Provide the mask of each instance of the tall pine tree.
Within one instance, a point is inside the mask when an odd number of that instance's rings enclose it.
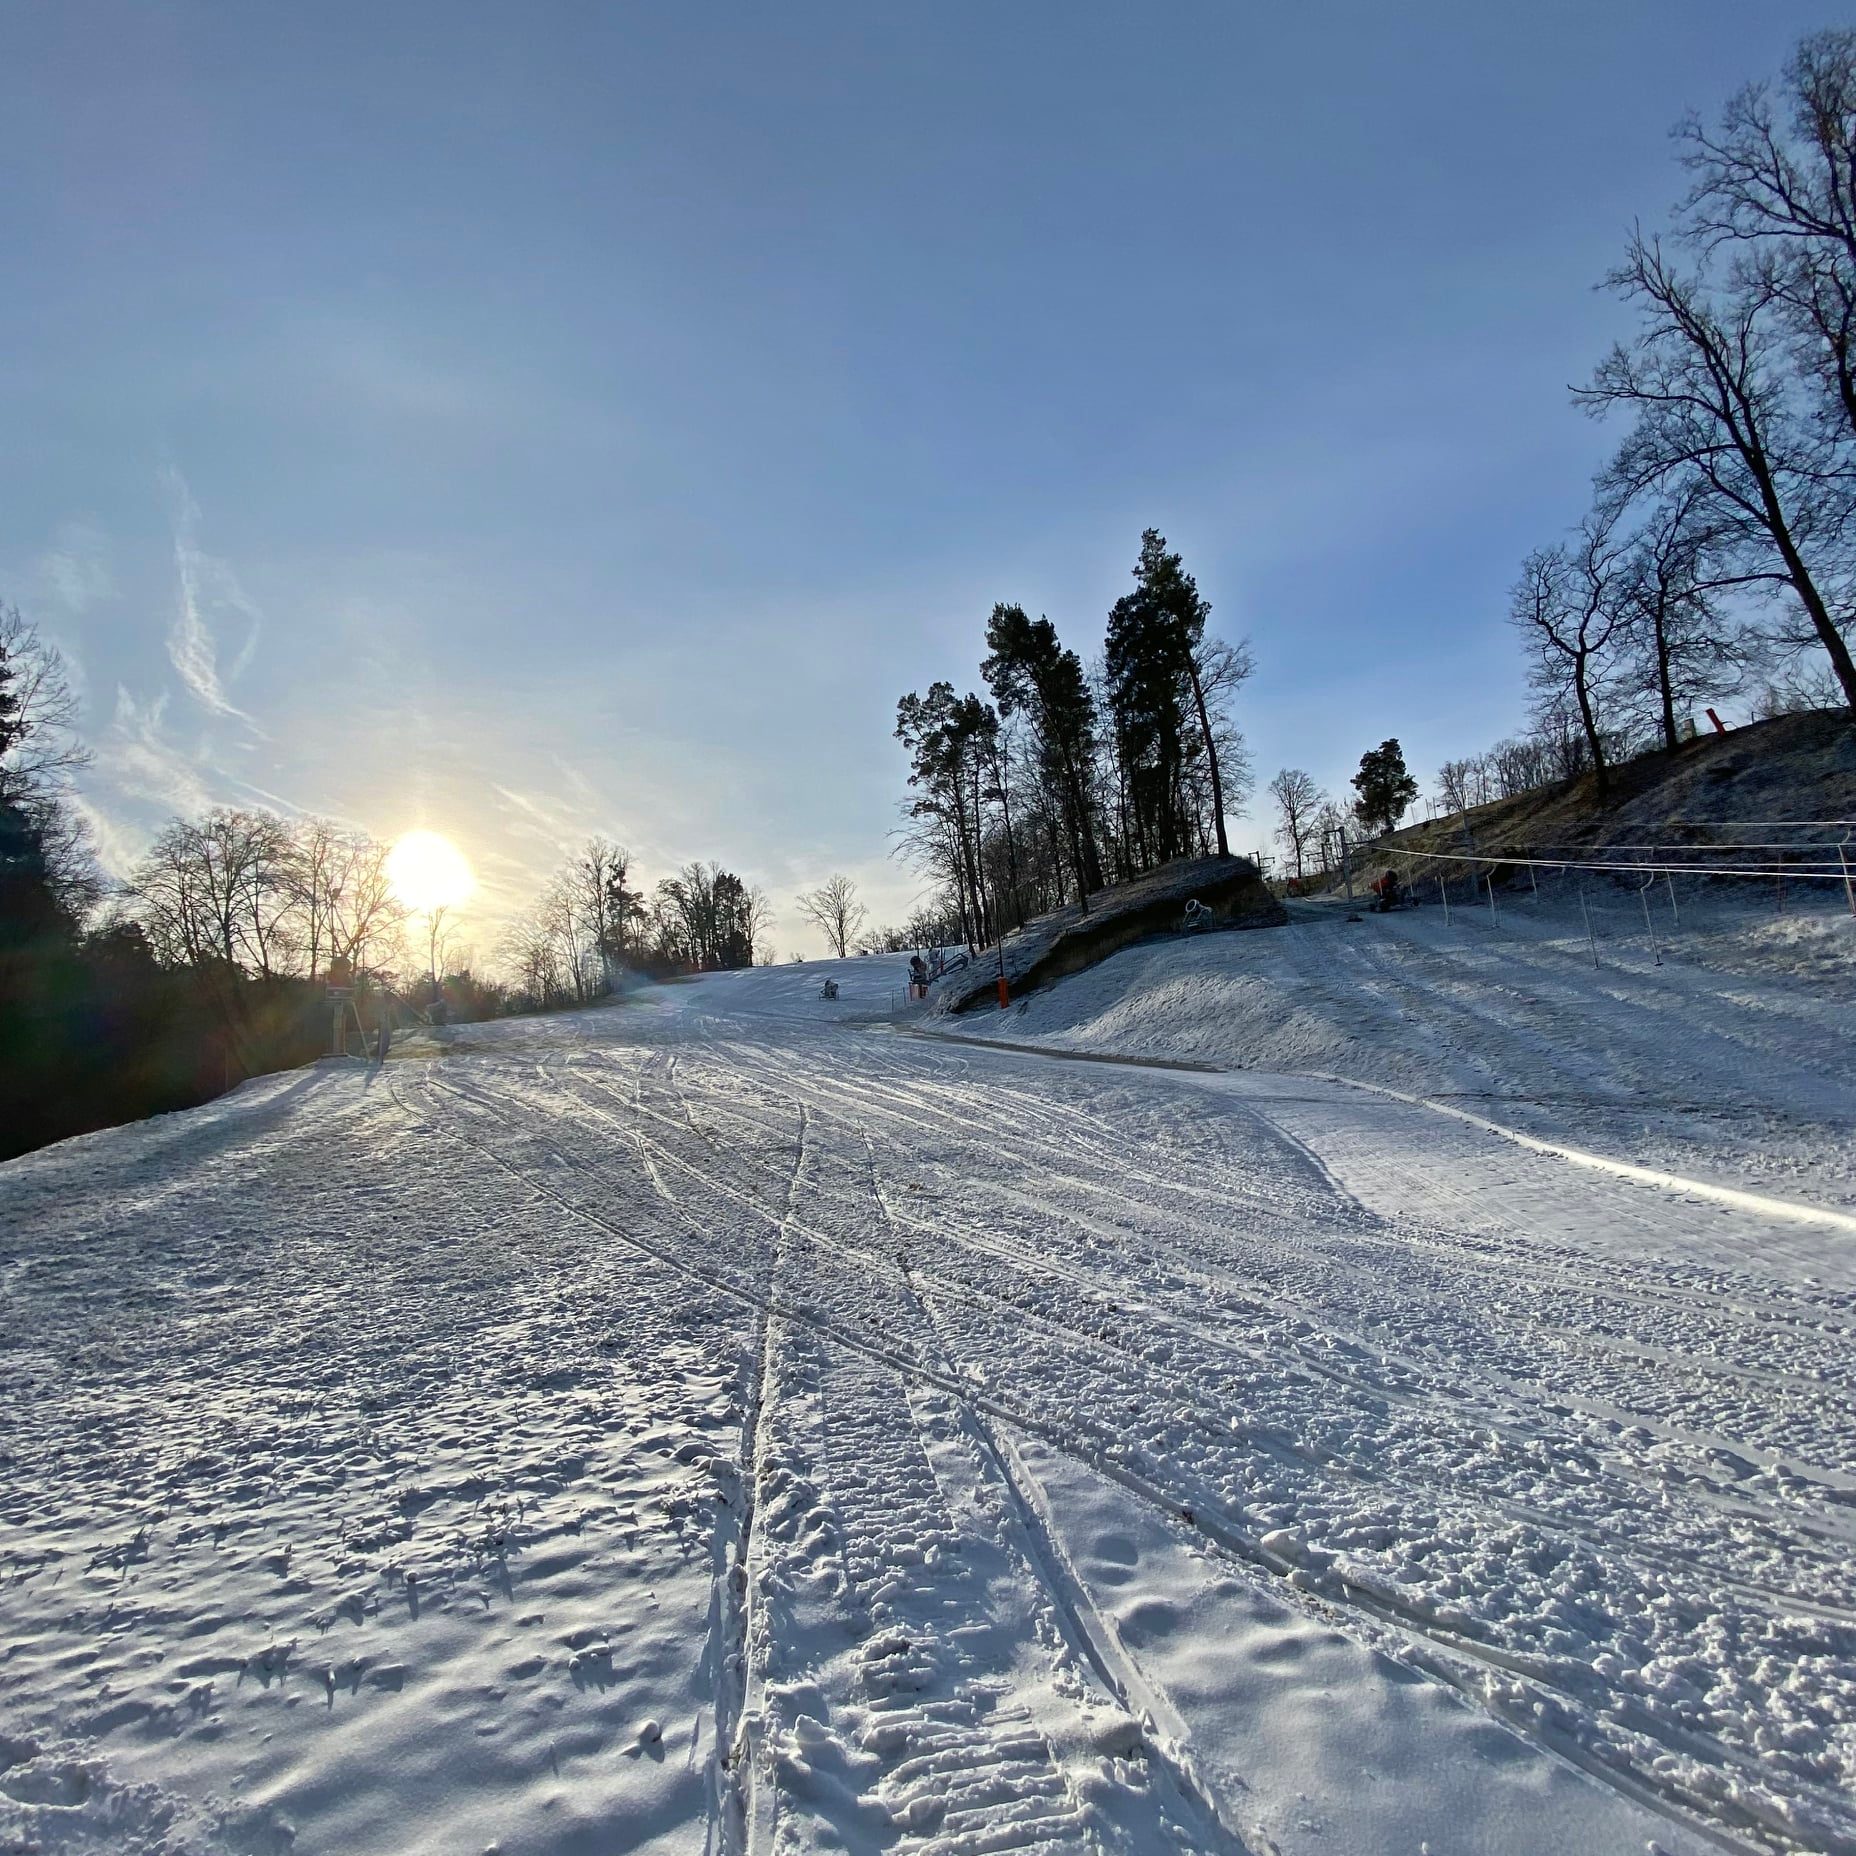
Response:
[[[1218,852],[1228,856],[1223,773],[1202,656],[1209,605],[1159,532],[1150,528],[1143,533],[1133,592],[1117,601],[1110,613],[1105,648],[1109,693],[1139,863],[1157,863],[1191,850],[1197,821],[1190,794],[1190,777],[1200,763],[1209,779],[1211,822]]]
[[[1418,795],[1419,786],[1408,770],[1397,738],[1389,738],[1362,756],[1359,771],[1350,779],[1357,795],[1353,811],[1363,827],[1375,835],[1391,831]]]
[[[1096,707],[1081,661],[1075,652],[1062,646],[1048,618],[1031,621],[1022,607],[1000,603],[994,607],[987,629],[988,654],[981,671],[1004,719],[1023,713],[1031,722],[1040,778],[1055,794],[1075,882],[1085,910],[1089,892],[1101,887],[1102,875],[1089,789],[1089,774],[1096,752]]]

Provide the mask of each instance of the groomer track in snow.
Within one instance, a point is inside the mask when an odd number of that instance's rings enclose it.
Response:
[[[880,1018],[901,975],[868,960],[718,978],[618,1009],[459,1031],[439,1056],[269,1078],[208,1109],[70,1143],[0,1170],[0,1359],[7,1413],[0,1518],[0,1848],[385,1852],[1025,1848],[1247,1852],[1856,1850],[1856,1239],[1594,1173],[1339,1083],[1076,1065],[895,1035]]]

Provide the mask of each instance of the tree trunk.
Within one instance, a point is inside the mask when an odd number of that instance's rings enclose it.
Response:
[[[1189,651],[1187,659],[1192,688],[1208,759],[1208,767],[1212,789],[1217,847],[1219,856],[1229,856],[1224,813],[1224,796],[1218,756],[1196,661]]]
[[[1585,662],[1582,657],[1575,665],[1574,676],[1575,691],[1582,721],[1592,759],[1595,779],[1595,795],[1602,800],[1608,796],[1609,772],[1604,756],[1601,737],[1595,719],[1587,687]]]
[[[1810,617],[1818,637],[1829,658],[1849,710],[1856,713],[1856,663],[1800,555],[1786,533],[1776,536],[1792,585]]]
[[[1667,598],[1659,592],[1653,622],[1653,635],[1665,745],[1673,753],[1678,745],[1678,740],[1665,620]]]
[[[1006,841],[1008,874],[1012,892],[1013,911],[1017,926],[1021,931],[1025,925],[1022,888],[1020,880],[1009,798],[1009,755],[1002,753],[995,767],[998,783]]]
[[[1087,914],[1090,889],[1090,859],[1085,849],[1087,830],[1087,812],[1086,799],[1071,744],[1066,741],[1061,750],[1065,781],[1066,834],[1069,838],[1082,913]],[[1095,886],[1099,887],[1099,872]]]
[[[1744,434],[1734,431],[1735,442],[1760,491],[1762,520],[1781,556],[1789,580],[1812,621],[1816,634],[1829,656],[1847,706],[1856,713],[1856,664],[1790,531],[1790,525],[1761,439],[1747,407],[1748,431]]]

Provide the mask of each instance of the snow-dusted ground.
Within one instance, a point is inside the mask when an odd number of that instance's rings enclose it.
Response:
[[[74,1141],[0,1171],[0,1851],[337,1852],[1192,1849],[1265,1855],[1856,1849],[1856,1234],[1652,1188],[1519,1147],[1425,1107],[1306,1077],[1091,1066],[904,1035],[887,1022],[900,963],[859,960],[720,977],[599,1012],[462,1029],[374,1072],[343,1065],[262,1080],[208,1109]],[[1217,937],[1187,958],[1287,942],[1316,999],[1405,958],[1360,950],[1429,932],[1422,918]],[[1820,1073],[1821,1122],[1791,1121],[1793,1196],[1840,1176],[1808,1143],[1840,1110],[1841,1064]],[[1615,976],[1618,1063],[1637,1062],[1639,1015],[1675,968]],[[1355,1010],[1356,1053],[1428,1009],[1389,981]],[[1535,1049],[1516,990],[1484,979],[1493,1040]],[[1791,1112],[1777,1056],[1755,1040],[1745,1067],[1762,1112]],[[1054,989],[1006,1034],[1083,1037]],[[1825,1062],[1833,1049],[1809,986],[1773,986]],[[1436,1008],[1458,1062],[1476,986],[1466,978]],[[1768,981],[1720,969],[1688,990],[1765,999]]]

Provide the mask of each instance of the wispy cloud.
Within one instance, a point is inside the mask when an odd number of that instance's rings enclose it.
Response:
[[[125,796],[139,803],[194,816],[212,803],[198,760],[169,739],[166,728],[167,694],[145,702],[138,701],[127,688],[119,686],[111,724],[98,748],[99,767]]]
[[[69,521],[59,525],[51,544],[35,562],[36,577],[46,600],[68,616],[80,616],[115,593],[116,585],[110,563],[108,539],[101,529],[83,521]]]
[[[179,470],[169,465],[162,475],[174,509],[174,552],[178,581],[178,605],[167,639],[168,657],[187,692],[210,713],[239,720],[260,734],[255,721],[231,701],[226,686],[250,666],[262,628],[261,614],[245,593],[229,563],[204,551],[198,544],[200,510]],[[216,622],[228,616],[244,624],[245,636],[225,675],[221,674]]]
[[[143,834],[125,825],[106,809],[85,795],[73,795],[71,802],[88,830],[100,864],[107,876],[120,881],[129,876],[144,848]]]

